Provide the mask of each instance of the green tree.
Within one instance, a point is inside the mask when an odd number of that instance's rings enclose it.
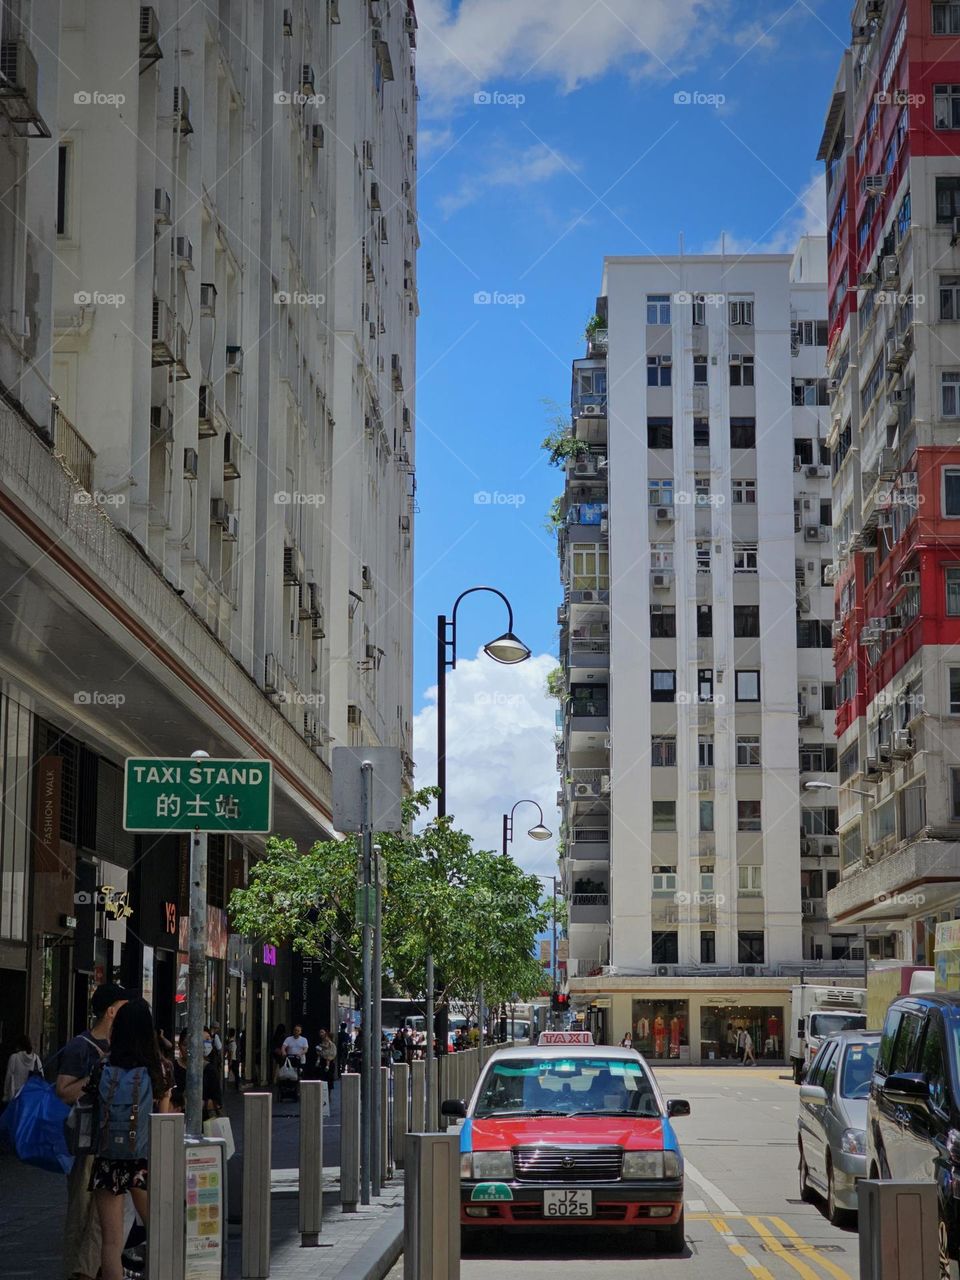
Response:
[[[443,997],[472,998],[482,981],[489,1003],[533,996],[542,986],[542,974],[533,956],[534,940],[549,916],[537,877],[527,875],[509,858],[474,848],[470,837],[445,818],[435,819],[414,834],[382,833],[375,838],[385,865],[383,904],[384,989],[413,997],[423,994],[425,954],[432,950]],[[361,989],[361,931],[356,922],[355,903],[359,861],[359,838],[320,842],[301,855],[293,841],[271,837],[264,857],[252,868],[248,888],[233,891],[229,904],[234,930],[276,944],[289,943],[297,950],[320,961],[328,976],[356,993]],[[404,822],[408,830],[436,796],[435,788],[422,789],[404,801]]]

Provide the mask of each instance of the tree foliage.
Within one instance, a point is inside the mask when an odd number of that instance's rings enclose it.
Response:
[[[423,994],[425,956],[432,950],[438,982],[445,996],[471,999],[482,981],[488,1003],[530,998],[542,987],[542,971],[532,955],[537,934],[546,926],[549,908],[542,898],[539,878],[524,873],[511,858],[473,848],[471,837],[440,817],[412,834],[382,833],[375,837],[384,864],[383,917],[384,991],[415,997]],[[319,960],[330,978],[357,993],[361,990],[361,931],[356,921],[355,902],[359,863],[359,838],[354,836],[338,841],[319,842],[302,854],[293,841],[271,836],[264,856],[251,870],[248,888],[235,890],[230,899],[231,926],[238,932],[276,944],[288,943],[305,955]],[[404,800],[404,829],[409,830],[435,797],[436,789],[426,788]]]

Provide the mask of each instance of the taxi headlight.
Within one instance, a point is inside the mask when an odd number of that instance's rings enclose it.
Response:
[[[859,1155],[864,1155],[866,1150],[865,1145],[865,1131],[851,1128],[843,1132],[841,1140],[841,1151],[846,1154]]]
[[[474,1179],[508,1179],[513,1177],[513,1160],[511,1150],[493,1151],[474,1152],[472,1159],[472,1175]]]
[[[651,1179],[664,1177],[664,1151],[628,1151],[623,1154],[622,1176],[627,1179]]]

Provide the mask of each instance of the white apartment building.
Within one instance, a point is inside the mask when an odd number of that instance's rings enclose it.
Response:
[[[255,755],[275,762],[275,829],[304,845],[332,832],[329,761],[337,744],[368,742],[400,747],[410,774],[416,230],[416,18],[413,5],[344,4],[335,0],[197,5],[3,0],[0,19],[0,661],[5,776],[19,782],[6,790],[0,849],[0,992],[4,1025],[36,1029],[52,1016],[42,986],[68,1023],[83,1016],[73,1003],[70,969],[122,971],[127,982],[170,947],[134,914],[137,937],[73,918],[74,881],[81,873],[144,897],[154,890],[154,855],[120,830],[119,768],[125,755]],[[61,831],[47,866],[31,843],[36,761],[55,757]],[[228,841],[213,857],[211,905],[222,911],[231,885],[242,882],[254,842]],[[284,1019],[290,968],[270,957],[255,1016],[265,1026]],[[174,875],[164,905],[176,904],[176,857],[163,848]]]
[[[831,749],[830,593],[823,586],[830,557],[829,473],[822,459],[826,431],[824,251],[822,242],[806,238],[791,256],[608,258],[586,360],[574,361],[573,434],[561,545],[564,585],[561,649],[568,676],[562,755],[566,836],[565,881],[569,897],[570,989],[575,1005],[589,1008],[607,1039],[631,1028],[646,1052],[688,1061],[727,1055],[729,1026],[747,1026],[760,1050],[780,1037],[788,989],[801,966],[822,969],[834,956],[822,907],[830,849],[815,833],[831,821],[821,795],[801,794],[801,778],[829,783],[836,759]]]

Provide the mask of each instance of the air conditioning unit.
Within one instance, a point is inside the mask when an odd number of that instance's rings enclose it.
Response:
[[[600,417],[604,416],[604,410],[602,406],[589,404],[581,406],[580,413],[580,417]]]
[[[192,243],[187,236],[177,236],[175,242],[175,250],[177,261],[178,269],[193,270],[193,248]]]
[[[222,537],[224,541],[233,542],[237,542],[239,537],[239,518],[236,514],[230,513],[223,529]]]
[[[656,508],[655,518],[657,522],[667,522],[673,520],[673,515],[672,508],[664,506]]]
[[[296,585],[302,582],[304,574],[304,557],[297,547],[285,546],[283,552],[283,578],[285,585]]]
[[[802,914],[807,915],[814,915],[814,902],[810,900],[802,900],[801,904]]]
[[[151,436],[151,444],[162,444],[172,440],[174,419],[172,410],[167,406],[151,406],[150,414]]]
[[[216,428],[214,420],[214,398],[213,389],[210,383],[202,382],[198,389],[198,434],[201,439],[208,438],[216,435]]]
[[[175,120],[175,126],[182,137],[194,132],[190,118],[190,105],[188,93],[183,86],[174,86],[173,113]]]
[[[893,371],[901,370],[905,362],[906,353],[902,346],[899,345],[895,339],[888,339],[885,345],[885,361],[887,369]]]
[[[859,635],[859,639],[861,643],[876,643],[880,641],[882,633],[880,628],[874,625],[867,625],[862,628]]]
[[[210,520],[211,524],[225,527],[230,513],[229,505],[225,499],[221,497],[211,498],[210,509]]]
[[[595,785],[592,783],[576,783],[574,786],[574,796],[578,798],[585,798],[594,796],[596,793]]]
[[[757,966],[750,965],[743,967],[743,977],[757,977]]]
[[[608,793],[611,788],[611,780],[609,775],[603,774],[600,779],[600,789],[601,793]]]
[[[371,589],[373,586],[373,578],[370,566],[366,565],[362,565],[361,570],[361,580],[363,589]]]
[[[198,451],[193,448],[185,448],[183,454],[183,472],[185,478],[196,479],[198,475]]]
[[[836,564],[830,563],[823,568],[823,580],[826,585],[834,585],[838,575]]]
[[[899,262],[896,254],[891,254],[883,257],[881,261],[881,279],[884,286],[890,285],[895,286],[899,283],[900,274],[899,271]]]
[[[156,224],[169,225],[172,218],[172,202],[170,193],[164,188],[155,188],[154,197],[154,219]]]
[[[880,770],[880,763],[877,755],[868,754],[865,758],[864,765],[864,771],[865,775],[878,774]]]
[[[324,126],[318,123],[315,123],[310,126],[310,139],[312,147],[318,150],[323,148],[325,143]]]
[[[830,468],[822,464],[815,464],[806,467],[806,476],[809,478],[828,478],[830,474]]]
[[[900,484],[901,489],[915,489],[918,484],[918,473],[914,471],[901,473]]]
[[[370,192],[369,201],[371,209],[376,210],[381,210],[381,205],[379,193],[379,186],[378,182],[371,182],[370,187]]]
[[[829,536],[828,530],[823,526],[811,524],[804,526],[804,537],[805,541],[816,542],[822,542],[827,540]]]
[[[215,285],[211,282],[205,282],[200,284],[200,310],[201,316],[210,317],[215,317],[216,309],[217,290]]]
[[[225,432],[224,438],[223,475],[226,480],[240,479],[239,462],[239,443],[235,435],[231,432]]]
[[[243,350],[241,346],[237,345],[228,345],[226,349],[226,372],[237,375],[242,374],[243,360]]]
[[[905,570],[900,573],[900,586],[912,586],[919,585],[920,579],[920,574],[918,570]]]
[[[861,194],[880,193],[886,190],[887,182],[887,174],[874,174],[864,176],[861,181]]]
[[[313,95],[315,92],[315,75],[313,67],[309,64],[302,64],[301,68],[300,85],[300,90],[303,95]]]
[[[900,757],[906,757],[912,754],[914,747],[912,735],[908,729],[894,729],[892,737],[892,755]]]
[[[835,620],[831,625],[831,634],[833,639],[835,640],[843,638],[845,629],[844,623]]]
[[[668,355],[664,355],[659,358],[659,362],[662,367],[672,367],[672,356]]]
[[[849,555],[850,551],[850,542],[839,542],[837,546],[837,553],[841,558]]]
[[[672,574],[665,572],[653,572],[651,575],[651,587],[655,590],[664,590],[669,589],[672,584]]]

